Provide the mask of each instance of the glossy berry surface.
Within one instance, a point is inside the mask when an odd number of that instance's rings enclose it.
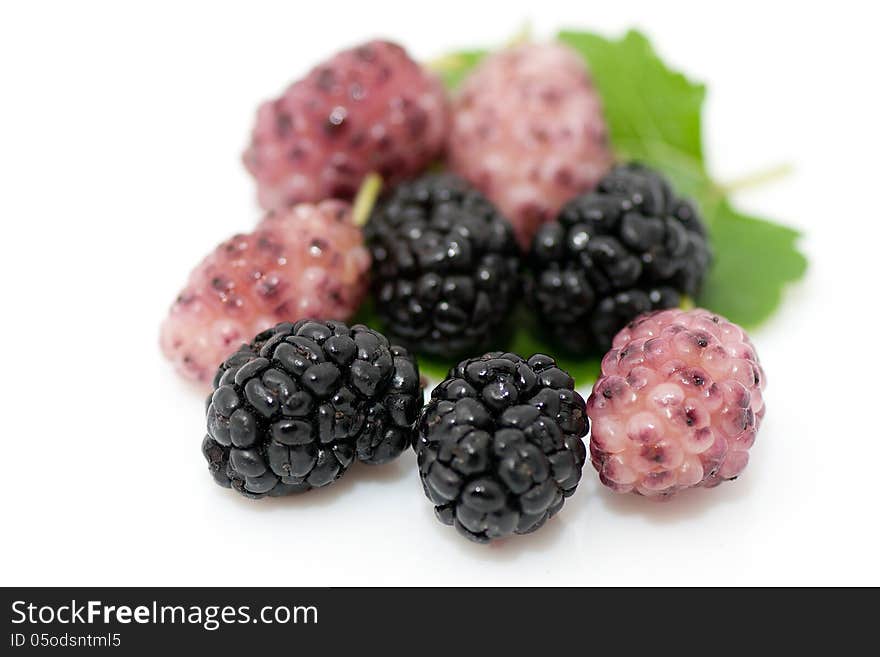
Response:
[[[620,331],[602,362],[602,372],[586,404],[592,425],[590,446],[592,463],[604,484],[617,492],[631,492],[650,497],[666,498],[680,490],[696,486],[713,487],[725,480],[735,479],[747,465],[752,446],[765,411],[763,396],[765,377],[752,343],[740,327],[709,311],[698,309],[687,311],[673,309],[642,316]]]
[[[191,273],[187,285],[178,296],[161,328],[160,344],[165,355],[183,376],[207,384],[222,361],[255,334],[280,322],[315,316],[346,320],[356,311],[366,294],[370,259],[359,228],[353,225],[349,204],[336,201],[326,201],[316,205],[302,204],[288,210],[270,213],[252,233],[236,235],[220,245]]]
[[[423,490],[434,505],[438,519],[476,542],[486,542],[513,534],[534,532],[561,509],[565,501],[576,489],[587,453],[582,438],[589,430],[584,401],[574,389],[574,382],[549,356],[535,355],[526,360],[516,354],[496,352],[460,362],[432,392],[432,398],[422,413],[415,447]]]
[[[699,292],[710,265],[711,254],[702,220],[692,202],[675,196],[668,182],[657,172],[638,164],[627,164],[616,167],[601,180],[596,191],[579,196],[564,207],[556,221],[543,225],[536,235],[529,254],[525,283],[528,301],[546,330],[565,348],[574,353],[601,353],[608,349],[615,334],[632,319],[645,312],[679,306],[683,295],[695,296]]]
[[[375,208],[365,229],[365,238],[373,259],[372,287],[378,313],[390,337],[419,352],[446,356],[464,354],[484,347],[508,320],[519,291],[519,254],[510,225],[483,196],[460,179],[449,175],[430,175],[401,185],[384,201]]]
[[[384,336],[362,325],[349,326],[337,321],[301,320],[294,324],[282,323],[256,336],[253,341],[228,358],[217,371],[207,409],[207,434],[201,447],[215,481],[252,498],[285,495],[328,485],[343,475],[355,460],[378,465],[396,458],[411,442],[415,423],[423,402],[417,363],[404,349],[390,344]]]
[[[441,82],[417,63],[398,45],[384,41],[372,41],[339,53],[316,67],[304,78],[294,83],[277,99],[264,103],[258,111],[250,145],[243,156],[245,165],[257,181],[259,202],[266,209],[281,208],[299,202],[336,198],[351,200],[367,173],[378,173],[391,185],[417,174],[442,154],[448,126],[448,105]]]
[[[542,223],[553,219],[563,204],[575,196],[592,188],[611,165],[612,161],[600,100],[581,57],[567,47],[557,44],[527,44],[488,55],[465,81],[453,100],[453,118],[448,150],[450,167],[486,194],[513,224],[522,249],[527,250],[535,232]]]

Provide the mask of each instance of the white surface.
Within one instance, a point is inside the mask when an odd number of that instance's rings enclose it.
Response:
[[[789,3],[739,2],[733,4],[628,2],[381,3],[241,3],[234,9],[218,3],[5,3],[0,11],[0,215],[3,219],[2,483],[1,584],[184,585],[587,584],[880,584],[878,525],[877,297],[878,185],[877,22],[865,3],[837,2],[826,14]],[[488,548],[471,544],[437,522],[419,484],[411,452],[386,468],[357,467],[335,486],[305,496],[253,503],[213,484],[198,449],[204,431],[202,394],[177,378],[157,351],[157,326],[192,266],[219,241],[258,219],[251,182],[239,162],[256,105],[327,54],[376,34],[396,38],[424,59],[461,46],[501,43],[530,18],[539,36],[565,25],[617,33],[634,24],[646,30],[667,60],[710,84],[706,130],[712,168],[722,181],[788,161],[796,166],[789,179],[737,197],[740,206],[803,228],[811,265],[807,280],[790,290],[780,314],[753,335],[769,377],[768,414],[744,477],[712,491],[697,490],[662,505],[601,490],[591,469],[560,515],[540,532]]]

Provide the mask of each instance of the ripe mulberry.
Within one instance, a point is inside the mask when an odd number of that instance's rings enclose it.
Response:
[[[415,446],[423,488],[441,522],[453,526],[467,538],[479,542],[535,531],[562,508],[565,499],[575,492],[587,454],[582,438],[589,430],[583,398],[574,390],[574,380],[546,355],[535,355],[526,360],[516,354],[495,352],[460,362],[435,389],[419,420],[419,432]]]
[[[460,355],[484,348],[508,319],[519,292],[519,253],[510,225],[483,196],[460,179],[449,175],[433,175],[400,185],[389,198],[375,209],[365,229],[365,238],[373,258],[372,285],[378,313],[390,337],[419,352],[445,356]]]
[[[644,312],[678,306],[683,295],[696,296],[710,266],[711,254],[702,220],[692,203],[675,195],[667,181],[659,174],[639,164],[617,166],[601,180],[595,191],[580,196],[568,203],[555,221],[542,226],[535,237],[527,263],[525,281],[527,299],[546,330],[568,351],[602,353],[608,349],[615,334],[628,322]]]
[[[423,402],[417,363],[404,349],[390,344],[384,336],[362,325],[349,326],[337,321],[301,320],[294,324],[282,323],[256,336],[253,341],[228,358],[217,371],[207,409],[207,434],[201,447],[215,481],[252,498],[285,495],[328,485],[343,475],[355,459],[376,465],[395,459],[412,441],[413,429]]]

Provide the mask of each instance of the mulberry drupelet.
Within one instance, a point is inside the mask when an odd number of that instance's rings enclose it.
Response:
[[[437,517],[473,541],[486,542],[509,535],[534,532],[562,508],[565,499],[575,492],[587,454],[582,438],[589,430],[584,401],[574,389],[574,382],[549,356],[535,355],[526,360],[516,354],[495,352],[460,362],[433,391],[431,400],[422,413],[415,448],[424,492],[434,505]]]
[[[201,447],[215,481],[252,498],[286,495],[328,485],[343,475],[355,459],[375,465],[395,459],[410,443],[423,398],[416,361],[402,348],[390,344],[383,335],[363,325],[348,326],[338,321],[301,320],[294,324],[283,323],[256,336],[253,341],[228,358],[217,371],[207,409],[207,434]]]

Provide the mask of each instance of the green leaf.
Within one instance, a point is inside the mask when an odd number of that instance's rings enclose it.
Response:
[[[713,220],[711,209],[719,201],[717,191],[706,171],[702,143],[702,127],[701,114],[706,92],[705,85],[688,80],[683,74],[671,70],[659,59],[647,39],[638,32],[631,31],[619,40],[610,40],[591,33],[562,31],[557,38],[584,56],[602,100],[612,146],[618,161],[637,160],[653,166],[671,178],[680,194],[692,197],[700,201],[708,222]]]
[[[807,267],[807,259],[795,248],[799,233],[789,228],[737,212],[728,202],[722,202],[715,211],[712,234],[716,257],[708,279],[698,300],[699,304],[709,308],[749,328],[756,326],[771,315],[781,302],[783,289],[786,284],[797,280],[803,276]]]
[[[701,111],[706,92],[704,85],[690,81],[683,75],[669,69],[657,56],[647,39],[638,32],[630,31],[617,42],[591,33],[562,31],[557,38],[584,55],[601,96],[613,147],[620,160],[637,159],[655,166],[670,175],[675,175],[685,194],[698,190],[709,182],[705,172],[701,135]]]
[[[798,232],[763,219],[747,216],[735,210],[721,188],[709,176],[704,161],[701,115],[706,88],[664,65],[642,33],[631,31],[616,40],[585,32],[562,31],[557,38],[583,55],[602,99],[612,145],[618,160],[639,160],[655,167],[671,178],[678,192],[697,201],[708,224],[715,258],[709,279],[696,302],[746,327],[754,327],[770,316],[780,304],[785,286],[803,276],[807,261],[797,248]]]

